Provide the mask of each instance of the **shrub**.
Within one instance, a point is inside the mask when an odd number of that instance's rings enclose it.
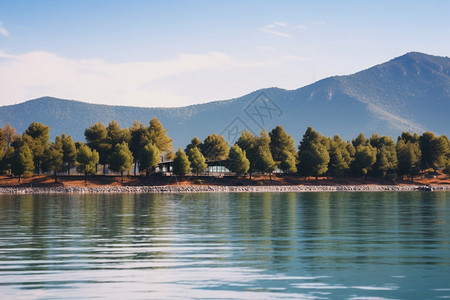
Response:
[[[195,184],[202,185],[204,182],[204,180],[200,179],[196,179],[194,182]]]

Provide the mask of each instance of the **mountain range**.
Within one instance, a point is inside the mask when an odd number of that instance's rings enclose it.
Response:
[[[0,107],[0,126],[10,123],[20,134],[33,122],[40,122],[50,127],[51,139],[62,133],[71,134],[74,140],[84,141],[84,129],[99,121],[106,125],[112,120],[116,120],[121,127],[130,127],[135,120],[141,121],[146,127],[152,118],[157,117],[168,130],[168,135],[174,139],[174,146],[184,147],[195,135],[202,139],[212,133],[221,133],[231,145],[243,130],[249,130],[256,134],[262,129],[270,130],[277,125],[282,125],[288,133],[292,135],[298,144],[308,125],[328,137],[338,133],[345,141],[354,138],[361,132],[369,136],[374,133],[396,137],[403,131],[418,132],[431,131],[437,134],[450,135],[450,58],[412,52],[351,75],[330,77],[301,88],[294,90],[271,88],[256,91],[238,98],[176,108],[148,108],[91,104],[78,101],[44,97],[24,102],[19,104]]]

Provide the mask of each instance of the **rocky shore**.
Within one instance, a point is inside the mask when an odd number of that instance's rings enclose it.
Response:
[[[0,187],[0,194],[101,194],[124,193],[198,193],[215,192],[219,193],[238,192],[329,192],[364,191],[368,192],[385,191],[450,191],[450,185],[429,186],[419,185],[340,185],[338,186],[116,186],[94,187]]]

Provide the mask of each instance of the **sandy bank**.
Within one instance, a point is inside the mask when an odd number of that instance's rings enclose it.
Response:
[[[369,192],[382,191],[419,191],[423,190],[440,191],[450,191],[450,185],[441,185],[430,187],[418,185],[342,185],[338,186],[116,186],[94,187],[0,187],[0,194],[99,194],[122,193],[183,193],[226,192],[328,192],[351,191],[365,191]]]

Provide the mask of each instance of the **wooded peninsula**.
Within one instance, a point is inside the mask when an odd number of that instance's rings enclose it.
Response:
[[[277,126],[268,133],[263,129],[258,137],[245,130],[231,147],[223,137],[213,132],[202,141],[195,136],[184,149],[174,150],[171,139],[158,119],[153,118],[146,127],[140,122],[135,121],[131,128],[121,128],[117,122],[112,121],[106,126],[99,122],[85,129],[86,143],[73,141],[70,135],[62,134],[56,137],[54,142],[50,142],[48,126],[33,121],[21,136],[8,123],[4,128],[0,128],[0,172],[4,175],[16,178],[20,182],[22,178],[49,174],[53,175],[56,183],[61,172],[70,176],[73,169],[84,175],[85,183],[89,175],[103,174],[120,174],[123,183],[124,176],[147,177],[157,173],[182,178],[188,176],[211,175],[208,169],[213,165],[222,167],[223,173],[236,177],[238,184],[240,178],[250,178],[256,175],[265,175],[271,177],[275,173],[279,176],[312,177],[317,181],[322,176],[344,179],[348,177],[359,178],[364,183],[367,177],[378,178],[394,182],[398,179],[403,180],[405,176],[411,180],[425,171],[443,173],[450,177],[450,142],[446,135],[436,136],[433,132],[415,133],[403,132],[396,141],[391,137],[374,134],[368,139],[361,133],[351,141],[343,141],[337,134],[333,138],[324,136],[308,127],[297,147],[291,135],[287,134],[281,126]]]

